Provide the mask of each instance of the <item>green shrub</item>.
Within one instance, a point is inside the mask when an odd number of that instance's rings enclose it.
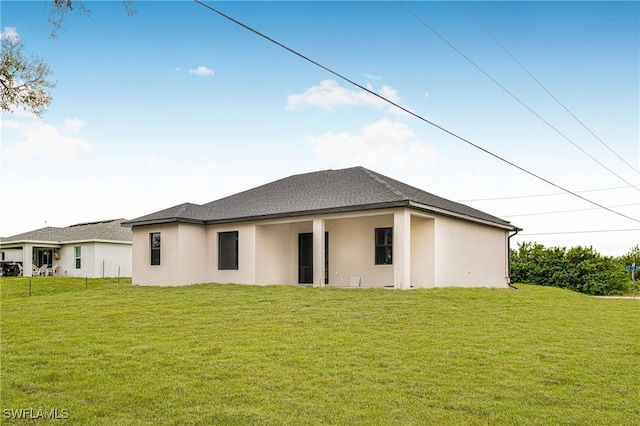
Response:
[[[584,247],[580,246],[569,249],[556,247],[547,248],[540,244],[526,242],[519,245],[517,250],[512,250],[512,268],[511,273],[512,281],[540,285],[560,287],[591,295],[616,295],[628,293],[631,289],[631,281],[630,276],[624,268],[624,259],[607,256],[603,256],[591,247]]]

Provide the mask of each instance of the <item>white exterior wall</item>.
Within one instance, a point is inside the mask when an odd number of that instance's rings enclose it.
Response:
[[[4,249],[2,250],[2,254],[4,258],[2,260],[10,262],[22,262],[23,260],[23,250],[18,248],[10,248],[8,249]]]
[[[256,227],[254,223],[241,223],[239,224],[233,224],[215,225],[207,227],[206,232],[206,243],[209,253],[206,260],[207,268],[207,282],[228,283],[255,284],[256,280],[255,269],[256,271]],[[218,270],[218,232],[238,231],[238,270]]]
[[[392,286],[394,278],[394,265],[375,265],[375,228],[386,227],[393,227],[393,214],[388,211],[384,214],[373,216],[350,217],[339,219],[327,220],[325,228],[329,233],[329,286],[348,286],[350,277],[360,277],[361,286],[371,287]]]
[[[132,244],[97,242],[95,244],[95,268],[94,277],[118,277],[130,277],[132,273],[131,267],[132,263]]]
[[[507,230],[444,217],[439,217],[435,222],[435,286],[440,287],[448,286],[471,287],[507,287],[507,247],[506,238],[508,234]]]
[[[80,243],[64,245],[59,249],[60,260],[54,260],[53,265],[58,264],[58,275],[76,277],[100,277],[103,275],[96,273],[95,250],[95,243]],[[81,247],[81,268],[77,269],[75,267],[75,247]]]
[[[292,278],[292,268],[297,266],[297,245],[292,247],[292,240],[294,233],[292,229],[294,224],[287,223],[285,224],[261,225],[256,226],[256,284],[264,285],[267,284],[287,284],[294,283],[297,278],[297,272]]]
[[[179,269],[179,225],[175,223],[170,224],[166,224],[138,227],[134,227],[132,235],[133,249],[132,280],[133,284],[166,286],[177,285],[182,281]],[[150,240],[150,233],[160,232],[161,247],[160,252],[160,265],[151,265]]]
[[[133,284],[156,285],[181,285],[208,282],[248,284],[298,284],[298,234],[316,232],[314,244],[318,248],[324,242],[323,230],[329,233],[329,286],[348,286],[351,277],[360,277],[361,287],[393,286],[397,288],[424,288],[445,286],[488,287],[506,287],[507,261],[507,230],[403,208],[397,208],[253,222],[204,226],[177,223],[133,228]],[[218,232],[238,231],[238,270],[218,270]],[[375,228],[394,227],[393,265],[375,265]],[[150,266],[150,232],[161,232],[161,266]],[[314,283],[321,279],[324,272],[324,257],[314,253]]]
[[[435,286],[435,280],[434,269],[435,265],[434,232],[435,219],[432,217],[427,217],[416,215],[411,215],[411,285],[415,288],[430,288]]]

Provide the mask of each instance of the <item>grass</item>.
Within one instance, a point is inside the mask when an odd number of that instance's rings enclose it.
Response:
[[[60,291],[48,290],[29,298],[20,279],[2,279],[1,410],[27,408],[68,410],[68,424],[114,425],[173,424],[267,424],[385,424],[530,424],[535,425],[638,424],[640,388],[638,377],[640,354],[640,304],[632,300],[603,300],[549,287],[521,286],[521,290],[447,289],[400,291],[377,289],[345,289],[275,286],[202,285],[170,288],[142,287],[89,280],[88,290],[81,283],[50,282]],[[13,422],[4,415],[3,425]]]

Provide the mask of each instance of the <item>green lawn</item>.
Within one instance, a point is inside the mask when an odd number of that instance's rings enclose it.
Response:
[[[67,419],[50,422],[85,425],[199,424],[348,425],[445,424],[631,425],[640,423],[640,300],[598,299],[555,288],[520,285],[520,290],[452,289],[401,291],[378,289],[344,289],[274,286],[202,285],[172,288],[137,287],[113,280],[33,279],[30,298],[27,279],[2,279],[1,334],[1,423],[27,423],[8,419],[10,409],[54,410],[69,414]]]

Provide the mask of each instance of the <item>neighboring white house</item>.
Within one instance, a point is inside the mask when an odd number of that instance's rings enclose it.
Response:
[[[187,203],[122,223],[133,230],[133,283],[144,285],[182,285],[206,282],[250,284],[311,284],[315,285],[411,288],[449,286],[507,287],[509,282],[509,235],[519,229],[508,222],[464,205],[447,200],[361,167],[329,170],[292,176],[203,205]]]
[[[121,223],[126,219],[111,220],[79,224],[64,228],[48,227],[0,239],[0,249],[2,260],[17,262],[23,267],[23,276],[32,276],[34,268],[48,266],[55,275],[64,276],[94,277],[117,276],[131,276],[132,268],[132,233],[130,228],[122,227]]]

